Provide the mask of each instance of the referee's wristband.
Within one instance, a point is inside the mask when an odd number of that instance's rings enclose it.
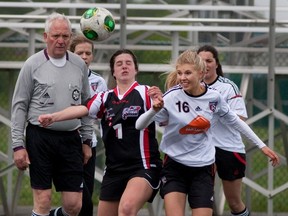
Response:
[[[88,146],[92,147],[92,140],[91,139],[87,139],[83,141],[82,144],[88,145]]]
[[[25,147],[23,146],[20,146],[16,147],[12,150],[15,152],[19,150],[25,149]]]

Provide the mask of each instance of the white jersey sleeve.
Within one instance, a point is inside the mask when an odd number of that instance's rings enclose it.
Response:
[[[93,96],[98,93],[102,91],[106,91],[108,89],[107,85],[105,81],[100,75],[89,69],[88,73],[88,77],[90,88],[90,92],[91,96]],[[92,139],[92,147],[96,147],[97,145],[97,137],[95,132],[93,132]],[[102,130],[100,125],[99,124],[100,132],[101,134],[102,132]]]
[[[239,116],[247,118],[247,113],[244,100],[236,84],[230,80],[224,77],[219,76],[213,83],[209,85],[209,87],[219,92],[227,103],[229,104],[230,110],[234,112]],[[224,150],[232,152],[245,153],[245,146],[242,140],[241,134],[236,130],[232,127],[225,124],[219,122],[213,131],[214,136],[213,137],[213,142],[215,146]]]
[[[220,120],[225,124],[229,125],[242,134],[250,143],[255,145],[259,148],[261,149],[262,148],[266,145],[243,120],[240,119],[235,113],[231,111]]]

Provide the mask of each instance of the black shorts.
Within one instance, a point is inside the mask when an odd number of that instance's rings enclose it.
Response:
[[[112,174],[105,173],[102,181],[100,195],[99,199],[105,201],[118,201],[120,200],[123,193],[129,180],[135,177],[141,177],[147,180],[147,181],[153,190],[152,197],[147,201],[151,203],[156,195],[159,189],[160,185],[160,169],[156,168],[152,168],[150,169],[141,169],[124,173]]]
[[[242,178],[245,176],[246,162],[246,155],[242,153],[232,152],[223,150],[217,147],[216,148],[216,162],[217,172],[219,176],[222,180],[226,180],[230,181]]]
[[[26,146],[29,157],[31,163],[29,167],[31,187],[35,189],[52,189],[52,181],[53,181],[56,191],[66,191],[75,192],[82,191],[83,187],[83,160],[81,139],[78,131],[54,131],[29,124],[26,129]]]
[[[214,184],[215,175],[214,170],[214,165],[210,165],[202,167],[189,167],[174,161],[168,157],[167,157],[165,161],[164,166],[161,173],[161,181],[160,194],[163,199],[166,194],[173,192],[179,192],[188,195],[188,200],[189,204],[192,209],[197,208],[213,208]]]

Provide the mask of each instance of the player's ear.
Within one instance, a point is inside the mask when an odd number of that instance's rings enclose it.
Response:
[[[46,43],[46,41],[48,36],[46,32],[43,33],[43,38]]]

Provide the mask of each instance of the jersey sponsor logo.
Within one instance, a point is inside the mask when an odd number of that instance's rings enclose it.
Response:
[[[80,91],[78,89],[74,89],[72,92],[72,97],[74,101],[78,101],[80,97]]]
[[[209,102],[209,107],[212,112],[215,112],[218,102]]]
[[[123,99],[119,101],[114,100],[113,99],[112,104],[117,104],[115,105],[127,103],[130,101]]]
[[[95,92],[97,90],[98,86],[98,82],[92,82],[90,85],[93,91]]]
[[[131,106],[127,108],[124,108],[122,114],[122,119],[126,120],[129,117],[137,117],[139,114],[139,110],[142,108],[139,106]]]
[[[210,122],[205,117],[198,115],[197,117],[192,120],[189,124],[183,127],[179,130],[179,133],[183,135],[188,134],[198,134],[206,132],[210,127]]]

